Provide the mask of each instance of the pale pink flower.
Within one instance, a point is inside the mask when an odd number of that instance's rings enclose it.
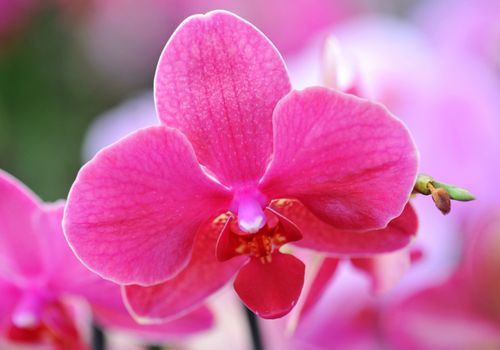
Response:
[[[187,16],[212,10],[223,9],[231,11],[250,20],[263,30],[282,52],[287,53],[294,52],[307,42],[308,38],[354,13],[362,10],[361,1],[324,0],[296,0],[292,3],[286,0],[249,0],[150,0],[146,1],[126,0],[86,0],[83,7],[83,15],[78,22],[78,35],[86,56],[98,73],[104,78],[102,83],[113,84],[115,88],[129,87],[147,81],[152,73],[154,65],[166,40],[178,24]],[[65,2],[71,5],[75,0]]]
[[[384,319],[387,332],[395,346],[406,349],[495,349],[500,347],[500,284],[498,278],[500,271],[500,218],[497,206],[495,211],[487,211],[477,220],[471,223],[470,232],[464,245],[465,249],[462,261],[455,272],[444,282],[417,292],[393,306]]]
[[[500,71],[500,2],[496,0],[479,0],[475,1],[465,0],[420,1],[414,10],[416,21],[425,31],[434,42],[442,48],[449,51],[454,55],[473,55],[479,57],[496,69],[497,75]]]

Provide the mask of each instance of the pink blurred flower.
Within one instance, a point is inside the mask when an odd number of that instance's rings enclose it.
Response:
[[[399,348],[414,349],[493,349],[500,347],[500,285],[498,278],[500,271],[500,212],[496,206],[496,210],[485,214],[470,227],[473,234],[467,236],[462,262],[455,272],[443,283],[416,293],[393,306],[385,319],[386,327],[394,344]]]
[[[0,303],[0,336],[12,342],[43,345],[63,349],[87,349],[86,340],[77,319],[81,313],[75,314],[75,301],[86,301],[90,304],[95,321],[109,329],[125,329],[135,334],[164,339],[173,339],[190,333],[207,329],[212,323],[211,313],[206,309],[202,308],[185,317],[167,324],[144,327],[136,324],[128,314],[121,300],[119,286],[104,280],[87,270],[73,255],[64,238],[61,225],[64,203],[58,202],[51,204],[42,203],[37,197],[16,180],[0,171],[0,232],[0,288],[2,296]]]
[[[87,3],[83,16],[80,20],[80,38],[87,56],[103,79],[104,83],[114,83],[117,87],[130,86],[134,84],[146,82],[149,78],[166,39],[183,19],[190,15],[220,9],[228,10],[247,18],[264,31],[282,52],[287,53],[294,52],[304,44],[310,36],[362,9],[359,1],[323,0],[296,0],[292,4],[285,0],[276,0],[272,1],[258,0],[249,1],[245,0],[150,0],[146,2],[131,0],[95,0]],[[67,1],[71,4],[75,1]]]
[[[164,50],[157,71],[155,85],[156,107],[163,125],[143,129],[125,138],[102,151],[81,170],[70,193],[65,215],[65,232],[70,243],[82,260],[101,275],[125,286],[125,292],[130,308],[139,318],[164,319],[197,305],[225,284],[236,274],[235,289],[247,306],[263,317],[279,317],[289,312],[298,299],[302,286],[304,266],[300,260],[277,249],[285,243],[300,240],[302,236],[294,224],[279,212],[282,202],[273,199],[296,198],[295,210],[309,211],[340,230],[365,230],[382,228],[403,210],[413,185],[416,169],[416,154],[411,138],[403,125],[379,105],[321,87],[291,92],[287,72],[280,55],[264,36],[248,23],[227,12],[214,12],[204,16],[192,16],[177,29]],[[321,244],[328,239],[312,232],[303,232],[311,248],[322,249]],[[333,248],[338,239],[349,240],[353,232],[343,231],[328,241]],[[357,247],[368,254],[379,249],[391,250],[388,240],[386,245]],[[217,257],[225,262],[216,261],[214,254],[217,240]]]
[[[329,274],[323,287],[322,295],[316,299],[310,310],[301,318],[295,327],[290,328],[290,320],[261,321],[260,323],[265,342],[267,348],[277,350],[319,350],[348,349],[353,350],[384,349],[385,339],[380,329],[380,317],[383,307],[383,300],[369,292],[368,281],[362,276],[354,271],[349,264],[341,262],[337,265],[331,265],[325,270],[335,271],[335,275]]]
[[[453,55],[475,55],[483,59],[489,64],[496,68],[497,76],[500,72],[500,2],[496,0],[479,0],[475,1],[463,0],[434,0],[420,2],[415,10],[417,23],[423,27],[426,32],[436,44],[445,49],[451,51]]]

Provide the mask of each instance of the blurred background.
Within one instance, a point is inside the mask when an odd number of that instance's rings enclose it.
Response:
[[[0,0],[0,168],[14,175],[46,201],[65,198],[80,166],[101,148],[140,127],[156,123],[152,93],[154,71],[161,51],[174,29],[189,15],[216,9],[228,9],[250,21],[271,39],[283,55],[295,88],[321,84],[333,86],[382,102],[408,125],[420,151],[422,172],[469,189],[479,198],[474,203],[453,203],[452,212],[444,218],[426,197],[414,200],[420,219],[419,235],[405,261],[404,276],[398,276],[388,292],[371,294],[368,279],[361,276],[346,262],[319,306],[322,311],[310,317],[312,321],[291,331],[283,322],[261,322],[264,341],[270,349],[365,349],[393,347],[399,349],[500,349],[500,264],[496,253],[500,248],[500,74],[500,0],[494,0],[272,0],[143,0]],[[445,297],[459,294],[455,301]]]

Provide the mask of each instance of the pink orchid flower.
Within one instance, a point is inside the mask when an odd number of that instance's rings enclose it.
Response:
[[[392,342],[397,348],[412,349],[458,349],[496,349],[500,347],[500,285],[498,277],[500,272],[500,215],[499,207],[495,206],[495,211],[490,210],[474,221],[472,228],[464,246],[466,247],[462,262],[451,276],[443,282],[413,294],[393,306],[384,319],[384,324]]]
[[[32,193],[14,178],[0,171],[0,289],[2,297],[0,301],[0,337],[17,344],[44,345],[57,349],[89,349],[76,318],[81,316],[74,308],[76,299],[89,302],[95,320],[102,326],[109,329],[124,329],[136,334],[170,339],[209,328],[213,322],[211,313],[205,308],[201,308],[183,318],[163,325],[139,326],[128,314],[121,299],[119,286],[104,280],[86,269],[76,258],[65,241],[61,225],[64,205],[62,201],[51,204],[43,203]]]
[[[88,267],[102,276],[124,286],[124,293],[131,310],[139,318],[164,319],[198,305],[236,275],[234,287],[243,302],[258,315],[268,318],[279,317],[290,311],[299,297],[304,277],[304,264],[292,255],[281,252],[280,247],[287,243],[306,239],[309,248],[322,250],[326,239],[332,248],[340,239],[348,241],[352,233],[322,237],[314,232],[300,232],[296,225],[279,212],[283,199],[294,199],[296,211],[305,211],[341,230],[367,230],[381,228],[402,212],[414,183],[417,164],[415,148],[407,129],[381,105],[322,87],[315,87],[300,91],[291,91],[287,70],[280,55],[266,37],[247,22],[227,12],[217,11],[190,17],[178,28],[165,47],[158,66],[155,82],[156,109],[163,125],[145,128],[104,149],[82,168],[70,192],[64,219],[66,237],[76,253]],[[369,244],[358,248],[368,253],[391,246],[391,239],[382,235],[373,247]]]

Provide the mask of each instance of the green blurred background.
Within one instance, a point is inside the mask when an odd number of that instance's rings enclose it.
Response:
[[[99,77],[92,77],[93,72],[86,64],[72,38],[68,23],[53,9],[45,8],[32,17],[21,35],[0,48],[0,168],[9,172],[21,180],[43,199],[49,201],[65,197],[81,164],[81,145],[85,131],[93,117],[116,103],[123,97],[107,89],[100,88]]]

